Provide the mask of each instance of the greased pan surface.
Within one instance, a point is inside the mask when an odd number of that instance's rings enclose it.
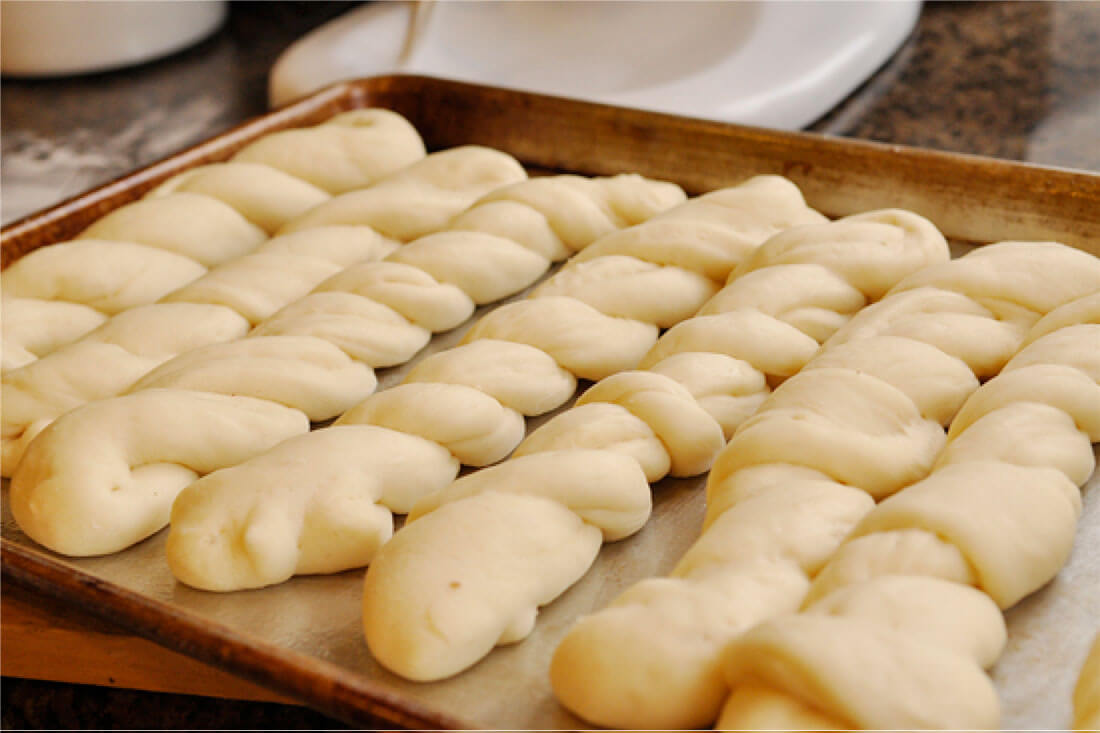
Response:
[[[343,110],[367,106],[384,106],[406,115],[433,149],[474,142],[506,150],[531,167],[593,175],[631,171],[675,181],[693,194],[731,184],[758,173],[782,173],[799,184],[811,204],[831,216],[889,206],[908,208],[931,218],[952,240],[977,243],[1007,239],[1054,239],[1100,254],[1100,176],[952,154],[732,126],[424,78],[394,76],[338,84],[296,104],[244,124],[205,143],[5,228],[2,235],[3,264],[30,250],[73,236],[101,215],[143,194],[158,182],[193,165],[223,159],[254,138],[279,129],[317,123]],[[700,532],[705,478],[663,482],[654,489],[654,518],[637,536],[606,547],[587,577],[542,612],[535,632],[522,644],[499,649],[468,672],[451,680],[425,685],[406,682],[382,670],[369,656],[359,625],[360,570],[327,577],[301,577],[277,587],[228,595],[199,592],[176,583],[164,561],[164,532],[118,555],[73,561],[44,550],[23,535],[12,520],[4,487],[2,558],[4,575],[102,616],[159,643],[248,678],[356,725],[372,724],[379,717],[405,727],[568,728],[583,725],[555,703],[545,672],[554,646],[577,616],[602,607],[636,579],[667,572]],[[1004,705],[1004,725],[1011,728],[1059,728],[1069,721],[1069,692],[1100,608],[1100,479],[1094,474],[1084,492],[1085,508],[1071,561],[1054,582],[1009,612],[1010,643],[994,674]],[[465,328],[435,338],[426,354],[455,344]],[[394,385],[411,366],[380,372],[381,387]]]

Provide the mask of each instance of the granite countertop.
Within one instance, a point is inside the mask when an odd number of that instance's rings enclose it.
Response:
[[[927,2],[914,32],[893,58],[835,109],[808,129],[818,132],[1100,172],[1100,3]],[[4,222],[163,157],[266,110],[266,74],[279,53],[296,38],[355,4],[326,2],[234,3],[226,26],[211,39],[172,57],[124,71],[55,80],[4,80],[0,95],[3,207]],[[305,709],[268,703],[251,703],[4,678],[0,724],[5,728],[209,728],[340,727],[339,723]]]

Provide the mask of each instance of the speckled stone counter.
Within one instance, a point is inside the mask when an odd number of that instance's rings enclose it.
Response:
[[[925,3],[917,28],[895,56],[847,100],[809,129],[820,132],[1100,172],[1100,3],[1092,2],[950,2]]]
[[[810,129],[822,133],[1100,171],[1100,2],[1014,3],[926,3],[914,34],[876,74]],[[205,43],[163,60],[121,72],[58,80],[5,80],[0,90],[3,204],[4,221],[153,161],[265,111],[267,70],[290,41],[345,10],[351,3],[234,3],[227,26]],[[2,728],[338,728],[339,723],[305,709],[269,703],[251,703],[4,678],[2,689]]]

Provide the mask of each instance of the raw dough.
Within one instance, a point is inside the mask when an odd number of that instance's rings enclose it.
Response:
[[[266,450],[290,436],[309,431],[308,418],[299,411],[254,398],[165,390],[149,390],[135,394],[94,402],[71,411],[50,425],[30,446],[12,480],[9,495],[14,518],[29,537],[56,552],[77,556],[101,555],[119,551],[160,530],[168,520],[171,505],[178,492],[202,474],[240,462]]]
[[[2,278],[4,294],[90,306],[110,315],[138,305],[151,303],[202,275],[212,265],[225,263],[252,250],[283,222],[329,199],[331,192],[362,188],[423,158],[426,152],[418,134],[400,115],[384,110],[362,110],[339,114],[320,126],[270,134],[246,146],[228,163],[200,166],[169,179],[139,201],[120,207],[85,230],[75,241],[36,249],[5,269]],[[20,317],[22,308],[4,318],[4,365],[21,365],[70,342],[99,325],[83,317],[83,330],[75,320],[65,328],[53,328],[46,339],[39,335],[45,315],[34,311],[34,326],[24,326]]]
[[[577,406],[547,422],[520,446],[514,459],[459,480],[450,488],[424,499],[410,516],[417,519],[380,550],[368,572],[365,627],[368,642],[385,665],[414,679],[433,679],[454,673],[474,662],[496,642],[515,639],[517,605],[492,611],[492,633],[469,637],[454,630],[446,645],[418,630],[435,597],[422,591],[421,580],[443,545],[419,545],[401,537],[426,522],[456,521],[460,508],[472,516],[493,492],[516,490],[565,470],[573,456],[606,456],[632,466],[651,481],[669,471],[681,476],[705,471],[724,442],[724,427],[696,401],[695,393],[712,398],[721,384],[731,390],[730,398],[746,399],[746,381],[762,393],[768,387],[763,373],[749,379],[737,358],[776,378],[795,372],[817,351],[818,341],[766,312],[743,308],[701,318],[705,328],[693,330],[675,325],[647,355],[632,353],[631,341],[616,342],[617,329],[627,335],[627,314],[675,320],[690,304],[698,309],[701,291],[685,286],[717,270],[719,242],[727,243],[726,263],[751,252],[733,225],[737,188],[703,202],[698,199],[642,225],[601,240],[572,262],[538,290],[532,299],[496,310],[467,334],[468,344],[482,337],[514,340],[543,349],[577,376],[605,379],[580,398]],[[947,259],[946,244],[936,231],[914,215],[886,212],[861,218],[860,225],[813,223],[776,238],[784,245],[796,241],[804,254],[818,248],[833,258],[838,238],[870,232],[893,248],[914,249],[913,263]],[[651,308],[635,297],[638,276],[648,283],[667,283],[673,287],[670,308]],[[788,567],[789,584],[782,590],[793,611],[809,583],[802,569]],[[568,664],[566,672],[555,679],[579,679],[574,690],[600,690],[593,677]],[[836,302],[846,311],[858,307],[867,296],[833,298],[813,292],[809,304]],[[744,201],[758,200],[762,188],[782,192],[786,187],[770,179],[746,185]],[[862,507],[832,540],[832,548],[872,501],[858,491],[850,490]],[[653,266],[678,267],[689,262],[696,277],[665,277]],[[774,309],[775,314],[791,312],[819,333],[822,319],[804,318],[796,303]],[[605,331],[567,326],[560,313],[592,322]],[[854,242],[852,256],[866,259],[877,245]],[[525,592],[522,619],[533,619],[538,604]],[[659,367],[655,372],[619,372],[637,361]],[[474,555],[475,549],[446,545],[449,555]],[[544,602],[566,590],[564,584],[552,592],[548,585],[540,590]],[[679,230],[683,234],[666,239],[663,252],[650,229],[667,236]],[[606,489],[587,489],[587,503],[604,498]],[[404,597],[416,597],[416,606],[402,600],[399,613],[384,609]],[[638,330],[637,345],[650,347],[653,336]],[[598,283],[597,274],[622,279],[622,285]],[[650,677],[659,664],[637,668],[639,677]],[[643,705],[631,694],[621,697],[635,710]],[[761,573],[756,587],[769,584],[763,564],[757,563]],[[727,203],[726,218],[716,216],[718,199]],[[715,710],[721,701],[721,686],[709,703]],[[776,353],[778,344],[792,343],[791,353]],[[694,225],[688,215],[691,209],[704,213]],[[664,372],[659,368],[665,357],[677,357]],[[612,485],[613,476],[602,477],[594,486]],[[803,269],[802,261],[775,267]],[[493,568],[516,561],[502,556]],[[731,232],[725,237],[715,236],[724,224]],[[700,357],[697,369],[687,365],[691,357]],[[692,387],[678,383],[673,375],[682,375]],[[616,676],[632,675],[627,663]],[[601,315],[595,304],[619,316]],[[944,438],[941,427],[934,426],[939,442]],[[457,559],[448,556],[448,566],[457,567]],[[573,510],[586,520],[586,508]],[[573,479],[586,486],[591,477]],[[497,605],[496,597],[481,603]],[[674,245],[683,240],[683,253]]]
[[[950,443],[959,428],[1025,392],[1067,409],[1072,417],[1043,422],[1051,431],[1090,426],[1100,414],[1089,378],[1100,344],[1084,331],[1038,340],[1014,368],[1008,364],[1047,310],[1064,306],[1059,325],[1095,310],[1069,301],[1100,292],[1100,261],[1059,245],[999,244],[951,263],[919,260],[895,287],[879,278],[885,269],[835,263],[845,250],[822,237],[822,256],[870,301],[889,293],[839,326],[815,361],[782,384],[738,430],[710,473],[706,530],[669,579],[644,581],[606,609],[582,620],[564,639],[552,664],[552,683],[563,704],[587,720],[614,727],[698,727],[714,722],[733,683],[720,726],[909,728],[935,724],[963,728],[996,727],[998,705],[982,669],[998,656],[1004,629],[988,598],[954,583],[975,584],[1006,605],[1047,581],[1067,555],[1080,502],[1075,488],[1061,471],[1033,465],[1051,457],[1066,472],[1079,476],[1091,465],[1091,448],[1082,436],[1048,436],[1023,450],[990,446],[1003,432],[968,439],[977,454]],[[840,517],[818,509],[801,529],[778,535],[800,549],[814,530],[832,529],[811,562],[767,576],[792,588],[790,596],[744,593],[720,601],[720,590],[760,577],[752,559],[774,562],[777,550],[763,543],[755,556],[750,531],[723,532],[743,508],[774,496],[775,509],[756,521],[770,528],[801,507],[793,492],[807,486],[834,486],[836,491],[862,493],[862,503]],[[865,629],[853,620],[861,614],[829,595],[868,582],[870,598],[896,598],[896,573],[930,576],[920,582],[941,583],[948,621],[916,612],[898,627],[898,611],[888,611],[889,631]],[[831,642],[797,630],[818,624],[803,615],[767,622],[769,641],[761,647],[744,631],[753,624],[789,611],[805,601],[806,614],[828,612],[845,617],[836,634],[853,638],[816,661]],[[804,228],[776,236],[734,274],[730,288],[746,281],[756,262],[812,264]],[[791,293],[762,277],[736,296],[717,295],[711,302],[734,307],[724,317],[746,312],[750,292],[783,295],[772,314],[797,314]],[[948,600],[965,592],[984,608],[966,634],[946,633],[963,601]],[[839,286],[816,291],[815,308],[857,305]],[[707,341],[683,338],[694,327],[690,320],[667,333],[690,351]],[[819,311],[798,322],[827,336],[829,320]],[[738,639],[729,648],[726,684],[716,669],[724,640]],[[735,338],[715,327],[713,341],[730,357],[740,354],[721,345]],[[940,471],[943,425],[955,420]],[[1005,367],[1006,373],[979,390],[978,379]],[[997,456],[1011,454],[1018,465],[987,463]],[[697,571],[684,573],[697,556],[709,558]],[[890,679],[889,687],[868,696],[866,688]],[[1030,378],[1038,368],[1051,372],[1046,383]],[[867,215],[850,229],[871,231]],[[590,669],[606,669],[616,659],[616,674],[592,673]],[[1073,367],[1044,363],[1051,358],[1071,361]],[[801,573],[802,587],[789,582],[791,572]],[[876,510],[869,499],[891,496]]]
[[[996,712],[963,705],[956,693],[981,701],[980,670],[994,664],[1004,645],[1003,621],[993,610],[1010,607],[1051,580],[1069,556],[1081,507],[1079,487],[1095,469],[1092,442],[1100,440],[1100,376],[1095,355],[1100,352],[1100,327],[1093,302],[1100,289],[1100,261],[1048,244],[998,245],[979,255],[977,264],[963,257],[955,269],[945,265],[911,279],[965,289],[970,282],[981,304],[1006,319],[1033,324],[1000,374],[972,392],[951,423],[947,444],[929,476],[892,495],[868,513],[818,574],[798,616],[776,618],[734,641],[726,650],[727,680],[734,689],[719,725],[742,728],[756,719],[774,725],[778,719],[747,717],[758,698],[768,711],[786,706],[820,712],[852,726],[882,728],[937,727],[974,729],[998,727]],[[952,665],[934,661],[907,664],[890,673],[892,689],[873,690],[886,673],[865,673],[861,689],[842,690],[836,686],[853,658],[877,646],[880,654],[895,656],[915,644],[930,654],[955,656]],[[826,613],[842,624],[828,634],[850,634],[844,658],[818,655],[828,642],[810,637],[792,644],[811,617]],[[935,687],[926,674],[931,664],[944,664]],[[998,264],[1005,263],[1003,290],[995,285]],[[886,625],[899,635],[885,640],[875,627]],[[869,657],[857,663],[866,671],[882,663]],[[876,341],[872,338],[848,343],[853,348]],[[757,634],[768,638],[765,649],[754,642]],[[920,291],[898,287],[899,298]],[[1065,292],[1060,283],[1075,267]]]

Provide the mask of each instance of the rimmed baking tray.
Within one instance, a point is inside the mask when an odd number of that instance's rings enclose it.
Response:
[[[163,179],[195,165],[224,159],[253,139],[279,129],[317,123],[341,111],[368,106],[388,107],[408,117],[433,150],[472,142],[508,151],[532,169],[597,175],[631,171],[680,183],[690,194],[715,189],[761,173],[779,173],[799,184],[810,204],[832,217],[891,205],[912,210],[931,218],[951,239],[964,245],[1009,239],[1054,239],[1100,255],[1100,175],[896,146],[735,126],[415,76],[386,76],[338,84],[300,102],[251,121],[174,156],[6,227],[0,236],[4,265],[29,250],[71,237],[103,214],[143,194]],[[635,537],[605,547],[596,565],[582,581],[542,612],[536,631],[523,643],[498,650],[465,674],[440,683],[414,684],[387,673],[370,658],[359,627],[361,570],[321,577],[302,577],[272,588],[233,594],[202,593],[175,583],[163,559],[164,532],[116,556],[72,560],[48,552],[23,535],[11,518],[5,485],[1,550],[4,576],[94,613],[158,643],[254,681],[357,726],[376,724],[379,718],[409,728],[559,729],[584,726],[554,702],[545,673],[554,646],[578,615],[602,607],[636,579],[668,571],[699,532],[703,510],[702,479],[660,482],[655,488],[654,517]],[[1011,645],[993,673],[1004,700],[1005,726],[1049,728],[1066,724],[1073,676],[1100,615],[1100,482],[1094,474],[1085,491],[1085,510],[1073,556],[1057,580],[1009,612]],[[429,352],[455,343],[464,327],[434,340]],[[380,374],[383,387],[399,380],[405,368]]]

